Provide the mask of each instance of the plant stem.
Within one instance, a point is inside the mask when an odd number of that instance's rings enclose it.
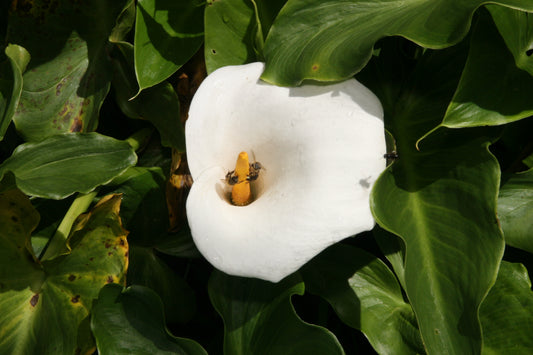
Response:
[[[55,257],[65,248],[65,244],[73,224],[77,217],[81,214],[85,212],[90,205],[92,201],[97,194],[97,190],[86,194],[79,194],[75,200],[72,203],[48,244],[41,255],[41,260],[43,261]]]

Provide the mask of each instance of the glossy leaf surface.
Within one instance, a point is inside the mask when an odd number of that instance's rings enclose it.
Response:
[[[345,354],[334,335],[325,329],[317,326],[305,323],[297,316],[290,302],[291,294],[303,294],[304,286],[295,276],[288,277],[276,284],[256,279],[234,277],[228,276],[216,270],[212,275],[209,282],[209,293],[212,304],[223,319],[225,328],[224,347],[224,354],[304,354],[308,353],[323,354]]]
[[[182,0],[140,0],[137,4],[137,13],[135,29],[135,70],[140,90],[153,86],[165,80],[190,59],[203,43],[203,6],[200,1]]]
[[[6,159],[0,166],[0,177],[10,170],[15,175],[17,185],[25,194],[47,198],[61,199],[76,192],[87,193],[99,185],[106,183],[136,163],[137,158],[133,150],[127,142],[121,141],[95,133],[81,134],[70,133],[68,134],[56,135],[37,143],[27,143],[19,146],[10,158]]]
[[[499,184],[499,165],[487,148],[494,136],[487,130],[458,130],[439,129],[419,144],[419,151],[416,147],[417,140],[440,121],[456,86],[466,51],[461,46],[449,50],[425,53],[416,66],[408,83],[399,91],[396,100],[383,100],[394,104],[386,109],[386,123],[396,140],[400,159],[390,166],[377,181],[371,196],[371,204],[377,223],[385,229],[401,237],[405,244],[405,282],[406,292],[418,320],[423,341],[428,353],[479,353],[481,349],[481,330],[477,313],[480,303],[494,281],[503,249],[503,240],[497,224],[495,203]],[[378,96],[386,90],[375,88]],[[372,77],[373,72],[371,67],[367,77]],[[387,117],[387,112],[395,114]]]
[[[504,181],[499,192],[498,203],[498,215],[502,229],[503,229],[506,243],[510,245],[527,251],[533,254],[533,238],[532,234],[533,228],[533,168],[526,172],[512,175],[508,180]]]
[[[61,0],[50,6],[49,1],[39,0],[32,2],[16,2],[16,10],[11,13],[9,18],[8,41],[25,47],[31,56],[31,60],[23,77],[24,81],[22,95],[14,117],[16,127],[26,140],[40,140],[55,134],[67,132],[90,132],[96,128],[101,105],[108,92],[111,78],[106,49],[108,38],[118,16],[127,0],[114,1],[96,0],[81,2]]]
[[[533,104],[531,100],[533,93],[533,77],[527,72],[517,67],[513,56],[506,46],[504,41],[488,14],[484,12],[479,16],[479,20],[474,28],[469,55],[464,70],[453,99],[447,110],[442,125],[453,128],[492,125],[499,125],[525,118],[533,114]],[[506,30],[519,34],[524,26],[519,22],[507,23]],[[518,12],[520,11],[506,9],[505,12],[495,12],[493,16],[503,16],[511,11]]]
[[[415,315],[409,304],[404,301],[400,286],[394,275],[383,262],[367,252],[347,245],[338,244],[329,248],[306,265],[303,270],[303,275],[310,292],[319,295],[327,300],[344,323],[363,332],[377,352],[383,354],[409,354],[425,352],[420,336]]]
[[[94,312],[91,319],[91,325],[96,341],[99,354],[184,354],[207,354],[201,346],[190,339],[178,338],[170,334],[165,325],[165,319],[160,299],[153,291],[148,288],[140,286],[134,286],[124,289],[118,285],[109,285],[101,289],[98,299],[95,303]]]
[[[118,214],[120,206],[120,195],[114,195],[103,199],[91,212],[80,217],[68,242],[70,247],[68,253],[51,260],[39,263],[27,257],[15,260],[8,258],[1,258],[1,270],[34,270],[21,279],[15,274],[1,274],[0,303],[0,325],[3,335],[0,341],[0,353],[29,353],[49,354],[83,352],[92,352],[90,341],[81,341],[81,339],[90,339],[89,330],[80,325],[88,315],[100,288],[105,284],[122,281],[127,267],[127,259],[128,245],[126,239],[127,232],[123,229]],[[16,221],[11,218],[11,228],[2,233],[1,243],[21,243],[23,233],[26,239],[26,245],[29,245],[29,233],[36,225],[36,213],[22,193],[13,191],[0,197],[0,204],[7,203],[11,208],[12,217],[27,209],[29,216]],[[16,224],[30,221],[24,234]]]
[[[289,0],[276,19],[265,42],[264,55],[266,59],[266,69],[263,75],[263,80],[285,86],[297,85],[306,79],[325,81],[334,81],[348,78],[362,69],[371,57],[373,46],[380,39],[387,36],[401,36],[427,48],[444,48],[459,42],[468,32],[474,11],[486,1],[480,0],[436,0],[429,1],[375,0]],[[525,10],[533,11],[533,3],[516,0],[493,1],[493,3]]]

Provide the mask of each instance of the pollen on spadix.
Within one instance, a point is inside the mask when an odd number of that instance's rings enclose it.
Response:
[[[249,205],[252,201],[252,196],[250,186],[250,182],[248,181],[248,177],[250,169],[248,154],[245,152],[241,152],[237,159],[234,174],[238,177],[238,182],[232,186],[231,198],[234,205],[241,206]]]

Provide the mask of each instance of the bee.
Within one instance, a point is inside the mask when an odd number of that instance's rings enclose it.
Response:
[[[238,157],[235,170],[228,172],[225,177],[225,182],[230,186],[232,186],[231,198],[233,203],[238,206],[243,206],[249,204],[253,200],[250,187],[250,182],[257,180],[258,177],[263,166],[258,162],[249,163],[248,154],[245,152],[241,152]]]

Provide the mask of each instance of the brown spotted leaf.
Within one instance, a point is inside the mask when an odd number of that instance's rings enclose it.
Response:
[[[96,129],[100,107],[108,92],[111,78],[110,65],[106,51],[109,36],[120,13],[126,4],[125,0],[116,1],[94,0],[88,1],[58,0],[22,0],[14,2],[8,20],[8,42],[20,45],[28,50],[31,60],[23,77],[23,90],[14,119],[17,130],[28,140],[40,140],[55,133],[74,132],[87,132]]]
[[[78,343],[79,339],[88,339],[90,336],[88,327],[80,326],[89,314],[93,301],[97,296],[100,288],[109,283],[123,283],[128,263],[128,244],[126,239],[127,233],[123,228],[119,214],[121,195],[110,195],[102,199],[92,210],[78,219],[69,238],[69,252],[54,259],[42,262],[42,266],[28,258],[24,260],[16,260],[7,265],[4,257],[0,261],[0,269],[14,272],[22,265],[35,264],[35,276],[24,285],[19,284],[15,286],[0,280],[4,285],[0,290],[0,328],[2,332],[0,339],[0,354],[62,354],[85,353],[92,350],[89,342]],[[0,204],[10,204],[11,198],[5,194],[0,196]],[[26,197],[26,202],[19,203],[35,213]],[[2,214],[1,218],[3,222],[6,217]],[[29,230],[25,233],[29,238]],[[15,240],[17,235],[12,235]]]

